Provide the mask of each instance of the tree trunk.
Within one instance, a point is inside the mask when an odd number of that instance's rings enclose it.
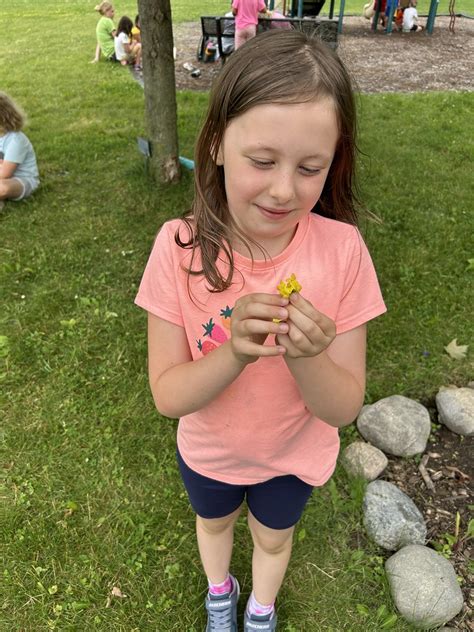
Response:
[[[138,5],[141,24],[142,60],[144,75],[145,109],[145,119],[151,152],[151,172],[154,179],[159,182],[172,183],[179,181],[180,177],[177,124],[177,114],[175,76],[173,53],[173,38],[170,0],[139,0]]]

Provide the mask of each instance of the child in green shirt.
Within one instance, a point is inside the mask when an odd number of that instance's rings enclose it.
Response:
[[[95,56],[91,63],[95,63],[99,61],[101,52],[107,60],[116,61],[115,54],[114,40],[116,33],[116,29],[113,21],[114,13],[115,13],[113,5],[110,2],[104,1],[94,8],[103,16],[99,20],[96,28],[97,44]]]

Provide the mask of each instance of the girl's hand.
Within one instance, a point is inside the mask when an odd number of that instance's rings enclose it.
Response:
[[[311,303],[295,292],[290,295],[290,304],[287,309],[289,316],[287,322],[289,328],[287,334],[277,334],[277,344],[283,346],[286,350],[286,357],[292,358],[313,357],[319,354],[329,346],[336,336],[336,330],[335,323],[328,317],[314,308]]]
[[[248,364],[256,361],[259,357],[278,356],[286,353],[283,345],[268,346],[263,344],[269,334],[287,334],[290,328],[286,322],[276,323],[272,319],[286,320],[290,316],[287,308],[289,300],[273,294],[255,293],[244,296],[238,299],[232,311],[231,330],[231,348],[234,355],[239,361]]]

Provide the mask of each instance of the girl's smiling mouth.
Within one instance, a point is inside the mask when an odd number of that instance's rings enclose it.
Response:
[[[288,216],[292,211],[292,209],[274,209],[266,207],[256,204],[256,206],[261,213],[266,217],[273,219],[282,219]]]

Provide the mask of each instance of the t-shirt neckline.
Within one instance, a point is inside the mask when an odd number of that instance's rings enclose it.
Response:
[[[297,226],[296,231],[291,241],[285,249],[275,257],[268,257],[265,259],[251,259],[234,250],[234,262],[236,266],[241,269],[263,270],[272,269],[285,261],[294,254],[301,244],[308,229],[310,218],[309,214],[301,219]]]

